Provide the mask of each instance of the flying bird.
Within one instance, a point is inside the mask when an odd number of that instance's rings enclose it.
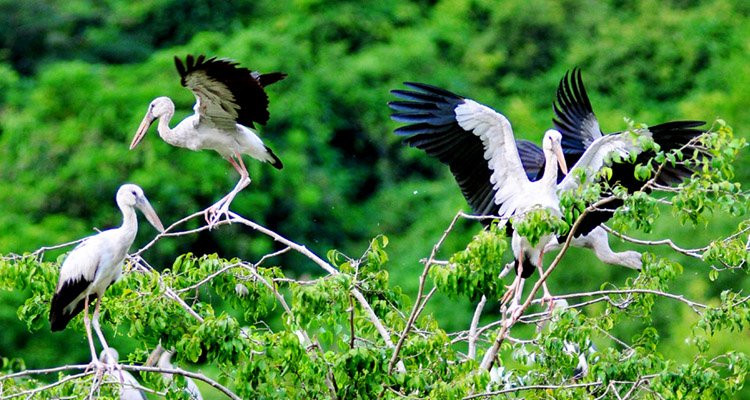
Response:
[[[84,322],[92,355],[92,363],[98,364],[98,360],[91,333],[92,324],[105,350],[109,347],[101,331],[98,320],[102,296],[107,288],[121,276],[123,261],[136,236],[138,225],[135,208],[139,209],[153,226],[160,232],[165,231],[162,224],[140,187],[134,184],[123,184],[116,193],[116,202],[123,215],[123,221],[120,227],[107,230],[86,238],[67,255],[60,270],[57,288],[52,298],[49,319],[52,331],[61,331],[68,325],[69,321],[83,310],[84,314]],[[89,321],[88,309],[90,304],[95,298],[97,302],[93,315],[93,323]]]
[[[627,132],[602,136],[587,143],[580,153],[563,155],[561,151],[572,139],[551,128],[545,133],[542,150],[529,142],[516,142],[510,123],[507,118],[488,107],[435,86],[418,83],[405,83],[411,90],[392,90],[393,94],[403,100],[390,102],[393,120],[408,124],[396,129],[395,134],[406,136],[405,143],[423,150],[448,165],[467,201],[477,215],[495,215],[502,219],[520,215],[534,208],[544,208],[556,215],[560,215],[559,192],[580,186],[575,170],[586,169],[586,179],[591,179],[607,162],[613,153],[625,158],[632,151],[647,160],[655,154],[651,151],[644,152]],[[535,246],[508,227],[515,259],[516,278],[507,294],[514,294],[510,309],[517,309],[524,280],[533,274],[534,269],[541,270],[546,244],[555,239],[555,235],[548,235]],[[657,136],[647,130],[639,133],[651,137],[666,151],[685,145],[702,132],[692,129],[675,129]],[[574,234],[578,236],[588,234],[613,214],[609,212],[590,214]],[[612,182],[638,182],[633,176],[634,164],[619,164],[613,167]],[[530,165],[535,158],[538,167],[536,176],[524,167],[524,163]],[[544,298],[551,299],[545,283]],[[567,174],[566,165],[573,165],[571,173]]]
[[[130,145],[131,150],[135,148],[147,133],[150,125],[159,118],[157,130],[162,139],[173,146],[188,148],[195,151],[209,149],[216,151],[238,171],[240,179],[234,189],[226,196],[207,210],[206,218],[211,227],[228,212],[229,206],[237,193],[249,185],[250,178],[242,158],[244,154],[263,162],[267,162],[277,169],[283,169],[283,163],[270,148],[264,144],[257,134],[255,124],[265,125],[269,119],[268,98],[264,88],[285,78],[286,74],[278,72],[263,74],[244,68],[229,60],[188,55],[184,63],[179,57],[174,58],[182,85],[192,91],[196,98],[194,114],[184,119],[172,129],[169,125],[175,111],[174,102],[168,97],[159,97],[153,100]]]

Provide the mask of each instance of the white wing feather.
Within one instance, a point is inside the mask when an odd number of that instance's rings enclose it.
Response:
[[[525,173],[519,156],[511,126],[507,118],[488,107],[466,98],[463,103],[455,108],[456,120],[461,128],[478,136],[481,140],[485,149],[484,156],[492,172],[490,180],[496,191],[494,202],[500,206],[499,216],[505,218],[524,208],[523,193],[527,191],[530,182]]]
[[[68,281],[77,280],[81,277],[85,280],[91,282],[93,281],[98,266],[100,262],[100,255],[98,241],[98,235],[85,239],[67,255],[61,267],[57,290],[59,290],[63,283]]]
[[[632,132],[626,132],[615,134],[605,135],[595,140],[586,150],[579,160],[565,177],[558,185],[558,190],[568,190],[577,188],[581,183],[578,178],[581,169],[585,170],[585,178],[587,181],[592,179],[595,175],[605,164],[609,164],[609,160],[616,154],[623,158],[628,157],[631,151],[641,152],[642,150],[637,140],[637,136],[634,136]],[[651,136],[651,134],[647,129],[638,134]]]

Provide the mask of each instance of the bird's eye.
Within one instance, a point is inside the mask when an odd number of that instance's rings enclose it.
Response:
[[[133,196],[137,197],[138,196],[136,192],[137,191],[135,191],[130,192],[134,195]]]

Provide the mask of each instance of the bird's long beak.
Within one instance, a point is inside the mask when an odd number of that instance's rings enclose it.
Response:
[[[562,148],[560,142],[554,142],[553,144],[554,150],[556,154],[558,163],[560,168],[564,174],[568,175],[568,170],[566,162]]]
[[[148,221],[160,232],[164,232],[164,228],[158,216],[147,199],[144,197],[139,197],[137,200],[136,206],[141,210]]]
[[[142,121],[130,145],[130,150],[134,149],[144,137],[155,118],[152,114],[151,110],[149,110]]]

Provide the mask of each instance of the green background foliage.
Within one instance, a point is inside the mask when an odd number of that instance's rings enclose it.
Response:
[[[166,145],[152,131],[134,152],[127,146],[152,98],[169,95],[177,106],[175,122],[191,113],[194,97],[180,85],[171,58],[191,53],[231,58],[255,70],[288,72],[289,77],[269,88],[271,119],[259,134],[284,162],[283,171],[246,159],[253,183],[236,198],[231,209],[323,255],[333,248],[344,254],[363,254],[378,234],[388,236],[387,263],[381,254],[362,265],[369,297],[409,310],[424,259],[458,209],[468,209],[446,167],[399,142],[386,104],[404,80],[438,85],[496,108],[511,120],[517,136],[538,142],[551,123],[554,92],[565,71],[579,65],[603,131],[626,130],[625,117],[647,125],[674,119],[723,120],[735,128],[734,137],[747,139],[750,120],[750,6],[744,0],[684,1],[498,1],[486,0],[360,2],[301,0],[218,2],[205,1],[0,1],[0,253],[21,253],[79,238],[120,223],[113,197],[118,185],[131,181],[142,186],[165,224],[210,205],[231,189],[238,177],[229,164],[212,151],[195,152]],[[33,298],[40,293],[52,294],[57,261],[66,249],[48,252],[37,281],[3,276],[0,294],[0,357],[22,358],[30,369],[88,360],[80,319],[64,332],[52,335],[44,318],[47,297]],[[216,281],[207,332],[239,333],[240,327],[222,320],[228,314],[248,325],[262,319],[278,330],[278,337],[262,336],[289,360],[304,360],[296,337],[280,328],[297,325],[312,329],[327,324],[331,314],[347,314],[346,276],[319,282],[326,288],[288,287],[297,321],[285,321],[271,293],[261,285],[249,286],[249,296],[231,300],[235,281]],[[157,270],[171,270],[175,285],[189,284],[219,267],[203,255],[254,262],[280,246],[249,229],[236,226],[162,241],[143,255]],[[637,340],[634,370],[657,370],[662,363],[688,363],[697,355],[686,341],[698,319],[682,305],[657,300],[643,315],[626,313],[597,321],[617,336]],[[196,326],[170,323],[181,310],[166,301],[131,308],[105,301],[105,331],[124,356],[140,345],[129,334],[148,337],[151,325],[158,326],[162,339],[184,350],[183,360],[214,371],[196,343],[211,344]],[[679,264],[651,282],[698,301],[718,306],[722,292],[750,290],[745,270],[714,271],[708,265],[730,250],[732,266],[747,258],[741,243],[717,244],[705,263],[661,247],[649,248],[612,241],[615,248],[649,251]],[[666,209],[635,208],[615,226],[641,238],[670,238],[683,247],[701,247],[736,231],[742,206],[730,195],[692,224]],[[589,250],[571,249],[548,283],[554,294],[627,286],[661,272],[645,269],[644,274],[601,264]],[[478,293],[501,293],[503,288],[474,275],[447,293],[440,291],[428,305],[424,328],[436,323],[445,333],[467,328]],[[455,260],[468,271],[475,271],[474,259],[509,261],[505,243],[480,232],[478,222],[461,220],[438,257]],[[695,336],[710,343],[711,350],[701,360],[730,351],[750,353],[745,322],[715,335]],[[291,251],[273,260],[266,276],[318,276],[319,269]],[[339,359],[343,369],[382,370],[390,357],[361,347]],[[404,351],[427,364],[440,356],[456,356],[436,343],[407,343]],[[153,276],[127,276],[127,282],[107,292],[137,304],[139,295],[127,292],[133,285],[158,290]],[[607,362],[618,363],[611,340],[599,340],[603,362],[592,374],[608,378]],[[376,391],[365,376],[336,376],[339,383],[361,393]],[[733,160],[733,180],[746,186],[750,178],[747,155]],[[562,320],[556,329],[601,315],[604,304]],[[558,348],[548,349],[548,365],[576,365]],[[661,378],[659,385],[678,387],[690,371],[675,370],[674,376]],[[337,331],[319,337],[326,347],[345,348]],[[143,223],[133,248],[144,245],[156,232]],[[704,210],[690,191],[678,199],[684,208]],[[491,299],[482,322],[498,319],[497,299]],[[190,276],[188,251],[200,259],[200,275]],[[225,357],[244,357],[246,342],[236,342]],[[710,331],[721,324],[708,318],[698,324]],[[266,368],[285,369],[271,353]],[[253,377],[256,365],[237,372],[239,377]],[[433,384],[416,381],[397,383],[411,388]],[[441,283],[447,272],[435,269],[431,277]],[[642,220],[654,224],[649,234],[640,231]],[[489,242],[491,249],[477,247],[476,240]],[[179,342],[188,331],[196,341]],[[166,310],[160,317],[147,312],[157,308]],[[346,261],[332,257],[343,272]],[[62,350],[58,343],[63,339],[72,342]],[[311,366],[304,374],[322,374]],[[653,359],[652,346],[662,358]]]

